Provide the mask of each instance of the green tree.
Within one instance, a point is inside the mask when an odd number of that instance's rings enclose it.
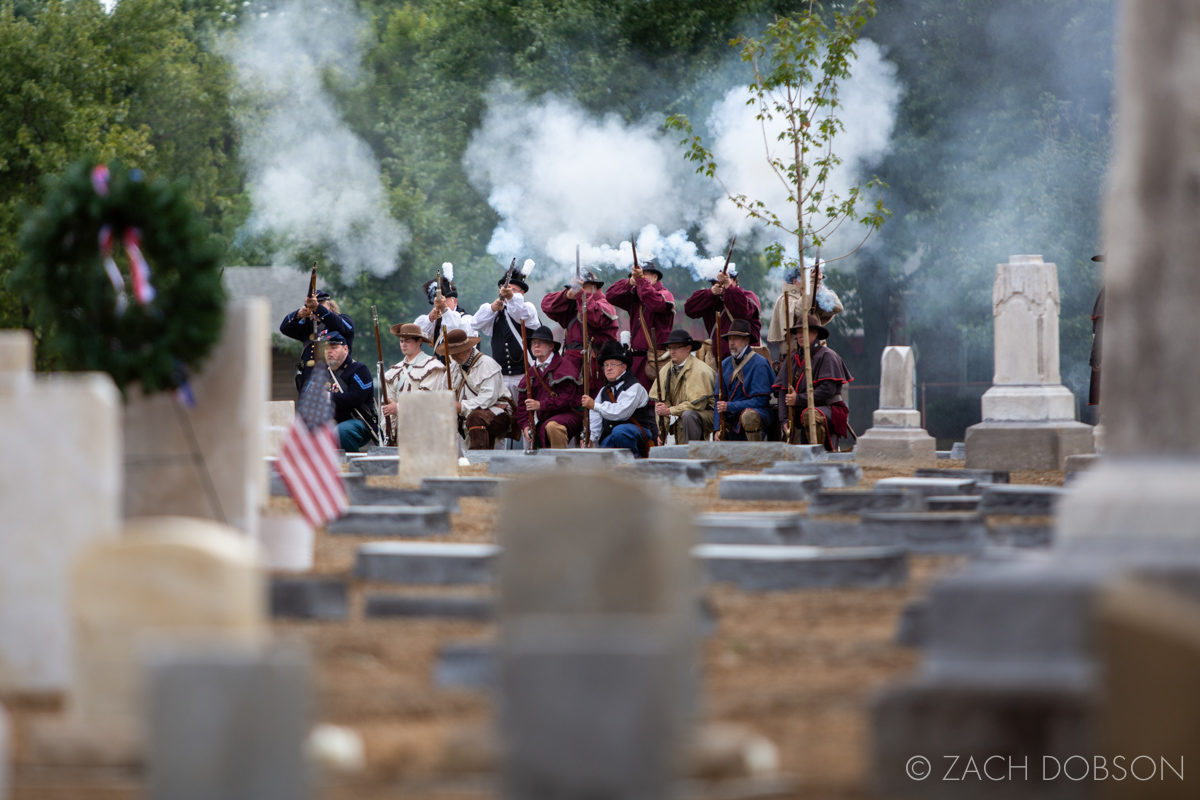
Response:
[[[873,0],[860,0],[844,8],[836,5],[828,11],[814,0],[801,13],[777,19],[765,28],[761,38],[740,37],[734,42],[753,74],[747,105],[753,106],[763,130],[767,164],[786,189],[791,216],[784,216],[764,200],[735,191],[722,180],[716,159],[684,115],[669,116],[668,126],[683,133],[688,155],[702,173],[717,181],[728,198],[750,217],[795,239],[794,251],[779,245],[774,254],[785,268],[804,266],[808,253],[818,253],[847,220],[855,222],[865,230],[864,238],[838,259],[858,249],[869,234],[881,226],[888,215],[880,197],[872,201],[863,193],[882,185],[876,178],[850,187],[842,198],[829,186],[832,173],[842,164],[833,144],[845,125],[839,114],[839,84],[849,78],[859,32],[875,12]],[[810,360],[805,359],[805,375],[811,410],[812,392]],[[802,308],[812,308],[813,297],[807,280]],[[799,314],[805,339],[808,331],[807,313]],[[815,419],[810,411],[810,441],[815,441]]]

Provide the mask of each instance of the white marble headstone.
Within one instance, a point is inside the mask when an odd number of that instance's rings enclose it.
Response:
[[[32,362],[32,339],[25,331],[0,333],[0,444],[5,455],[0,464],[0,690],[44,692],[62,691],[68,681],[71,646],[69,607],[69,571],[72,560],[91,543],[116,537],[120,521],[121,468],[120,397],[112,380],[103,373],[84,373],[35,379],[27,372]]]
[[[416,391],[398,393],[396,397],[398,426],[397,430],[398,472],[402,485],[418,486],[424,477],[454,477],[458,475],[458,440],[457,417],[453,394],[448,391]]]
[[[234,529],[205,520],[175,517],[150,517],[129,521],[118,540],[96,545],[83,554],[73,570],[72,616],[76,634],[74,668],[67,706],[69,724],[78,736],[110,735],[116,740],[138,743],[144,716],[144,660],[153,649],[176,642],[200,641],[257,644],[266,637],[265,594],[255,545]]]
[[[229,303],[222,335],[201,371],[189,381],[196,403],[190,409],[179,402],[172,391],[146,397],[131,391],[124,415],[125,465],[124,516],[178,515],[210,519],[237,528],[252,538],[256,536],[260,507],[268,494],[268,475],[263,466],[269,385],[269,345],[268,306],[265,300],[254,298]]]

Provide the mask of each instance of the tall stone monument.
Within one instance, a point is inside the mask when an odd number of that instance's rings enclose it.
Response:
[[[860,436],[855,447],[856,461],[865,466],[909,464],[915,466],[932,466],[936,461],[936,442],[921,426],[920,414],[915,407],[915,359],[911,347],[889,346],[885,347],[881,357],[880,406],[873,414],[872,427]]]
[[[967,468],[1061,470],[1068,455],[1094,452],[1092,427],[1077,421],[1075,396],[1061,383],[1059,360],[1059,291],[1055,264],[1044,262],[1040,255],[1013,255],[1008,263],[997,265],[993,291],[994,337],[994,381],[981,400],[982,422],[967,429],[965,439]]]
[[[120,396],[111,378],[102,372],[33,377],[33,338],[26,330],[0,331],[0,450],[6,455],[0,459],[0,690],[27,692],[58,692],[66,687],[70,672],[72,644],[69,604],[71,562],[79,553],[95,543],[117,538],[120,524],[121,467]]]

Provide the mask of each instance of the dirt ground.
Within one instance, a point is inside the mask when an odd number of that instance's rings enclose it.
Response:
[[[874,798],[869,782],[869,702],[877,688],[906,676],[919,662],[919,653],[893,642],[898,615],[908,602],[924,593],[932,580],[964,563],[961,557],[910,557],[910,579],[902,588],[814,590],[750,593],[726,586],[708,586],[704,593],[717,618],[717,630],[702,643],[701,726],[710,732],[723,723],[766,738],[778,749],[779,771],[770,779],[747,780],[715,759],[699,759],[686,795],[698,798],[768,797]],[[322,800],[379,800],[402,797],[441,800],[500,797],[494,773],[496,747],[490,732],[492,704],[484,693],[436,688],[431,677],[437,648],[448,642],[492,639],[494,624],[423,619],[363,620],[361,612],[365,593],[404,591],[396,587],[351,581],[351,618],[341,622],[275,621],[272,626],[279,638],[304,642],[312,653],[318,720],[355,729],[364,739],[367,767],[356,774],[325,773],[314,795]],[[0,697],[9,714],[15,742],[11,800],[124,800],[141,796],[141,776],[138,768],[49,762],[31,746],[30,725],[61,715],[61,698]],[[495,500],[464,498],[445,542],[494,542]],[[368,538],[321,533],[317,536],[314,573],[350,577],[355,549]],[[750,503],[717,500],[715,480],[702,490],[672,490],[692,510],[803,510],[803,503]],[[1011,482],[1062,485],[1063,473],[1015,472]],[[295,513],[290,498],[271,498],[267,514]],[[858,488],[869,488],[879,478],[903,473],[867,469]],[[394,485],[394,478],[369,478],[371,485]],[[485,466],[465,467],[464,474],[484,474]],[[961,467],[963,462],[943,461],[938,466]]]

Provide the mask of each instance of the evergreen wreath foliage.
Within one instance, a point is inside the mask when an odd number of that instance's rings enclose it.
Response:
[[[162,180],[147,182],[140,171],[115,162],[106,166],[82,159],[49,184],[45,203],[27,217],[21,233],[22,262],[14,272],[10,284],[32,309],[40,346],[66,369],[108,372],[124,394],[129,384],[139,384],[146,394],[180,387],[210,352],[222,330],[225,296],[220,277],[218,249],[211,244],[202,219],[185,197],[183,186]],[[139,248],[150,271],[141,293],[132,271]]]

